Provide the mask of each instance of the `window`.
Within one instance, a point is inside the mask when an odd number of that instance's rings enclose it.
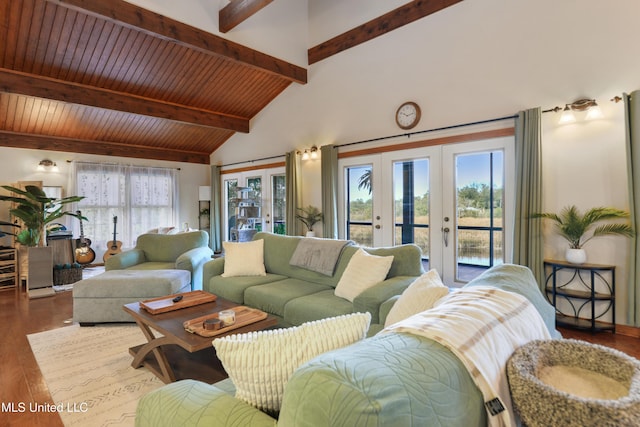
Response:
[[[86,198],[78,203],[78,208],[88,220],[83,225],[85,236],[91,239],[93,248],[106,248],[106,244],[113,239],[114,232],[125,247],[134,247],[136,237],[154,228],[163,227],[178,226],[178,170],[166,168],[131,166],[112,164],[76,163],[76,194]]]

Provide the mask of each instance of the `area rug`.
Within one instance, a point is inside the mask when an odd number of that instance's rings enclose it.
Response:
[[[164,384],[145,368],[135,369],[131,367],[132,358],[127,348],[147,342],[137,325],[82,327],[75,324],[70,326],[49,331],[28,335],[29,342],[54,402],[65,426],[134,426],[135,412],[139,398],[150,391]]]

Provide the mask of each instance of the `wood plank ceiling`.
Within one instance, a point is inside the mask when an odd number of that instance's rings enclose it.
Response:
[[[249,132],[251,119],[292,83],[307,84],[307,70],[121,0],[0,0],[0,146],[208,164],[212,153],[236,132]],[[310,65],[460,2],[461,0],[414,0],[362,25],[307,50]],[[219,12],[220,30],[226,32],[270,4],[273,0],[233,0]]]
[[[304,69],[120,0],[0,0],[0,142],[3,146],[209,164],[209,155],[236,132],[249,132],[249,121],[293,82],[306,84],[307,74]]]

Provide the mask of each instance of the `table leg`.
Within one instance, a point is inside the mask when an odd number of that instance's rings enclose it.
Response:
[[[137,349],[132,362],[132,367],[138,368],[144,365],[149,369],[165,383],[175,382],[175,376],[166,356],[162,350],[161,346],[169,344],[175,344],[175,341],[165,336],[160,337],[156,337],[148,325],[136,320],[136,322],[141,329],[148,342]],[[158,364],[159,370],[154,369],[154,367],[145,363],[145,359],[151,351]]]

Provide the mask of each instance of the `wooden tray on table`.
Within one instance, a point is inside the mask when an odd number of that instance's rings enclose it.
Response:
[[[268,314],[265,312],[245,306],[239,306],[231,308],[235,311],[235,324],[215,330],[208,330],[204,328],[203,324],[205,320],[219,318],[219,313],[214,313],[196,318],[185,322],[183,324],[186,331],[205,337],[212,337],[226,333],[233,330],[267,318]]]
[[[198,290],[195,291],[154,298],[146,300],[140,301],[140,307],[152,314],[158,314],[194,306],[197,305],[215,301],[218,297],[215,295],[204,291]],[[173,299],[178,296],[184,297],[178,302],[173,302]]]

